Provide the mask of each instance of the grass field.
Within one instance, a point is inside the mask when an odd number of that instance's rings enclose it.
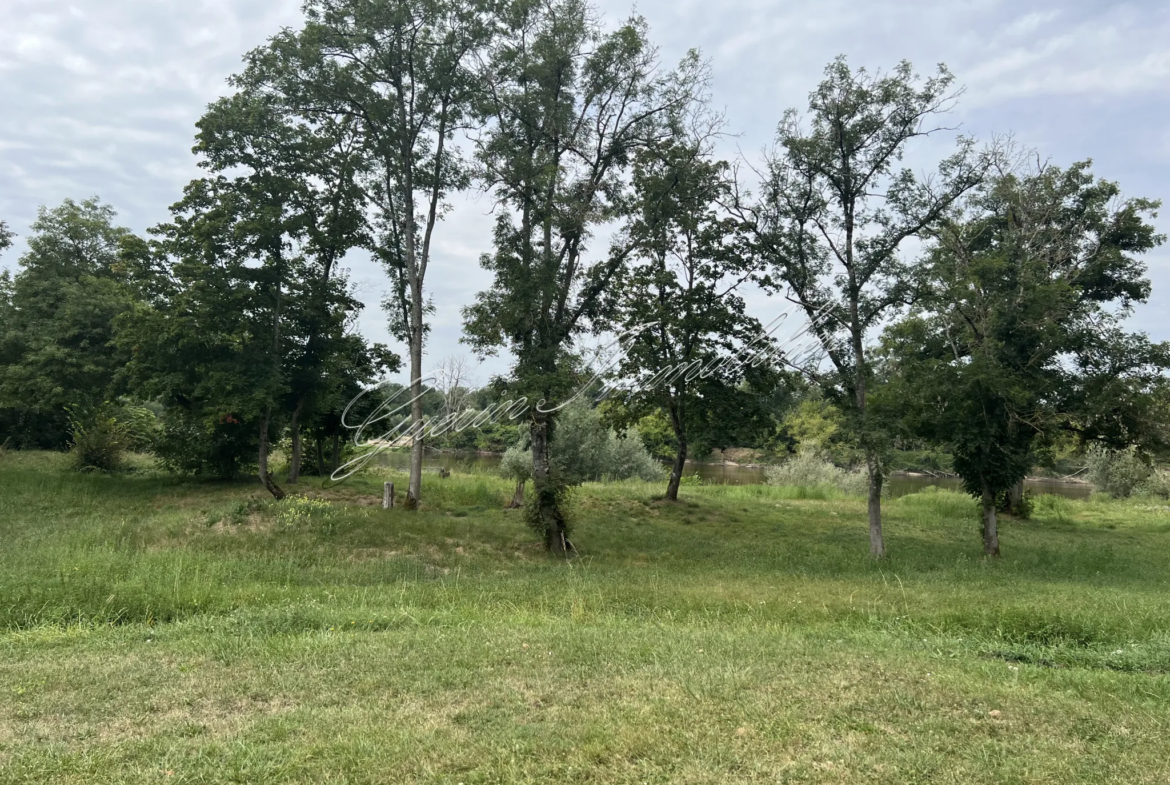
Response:
[[[273,505],[251,484],[204,484],[151,475],[94,476],[69,473],[60,455],[9,452],[0,466],[0,783],[965,783],[1170,783],[1170,506],[1158,501],[1077,502],[1042,496],[1034,520],[1002,523],[1003,559],[982,560],[973,501],[947,492],[916,494],[886,503],[887,561],[868,559],[863,500],[793,498],[802,494],[766,487],[685,487],[680,505],[662,504],[660,487],[636,483],[586,486],[575,497],[577,560],[546,558],[516,511],[503,511],[509,484],[490,476],[426,477],[426,510],[415,514],[378,508],[382,477],[370,475],[327,490],[311,478],[296,489],[306,497]]]

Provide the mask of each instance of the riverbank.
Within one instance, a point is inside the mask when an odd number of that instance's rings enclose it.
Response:
[[[204,483],[153,475],[79,475],[65,471],[59,455],[8,453],[0,462],[0,598],[0,781],[8,783],[593,783],[906,782],[1155,783],[1170,780],[1165,733],[1170,724],[1170,578],[1166,573],[1170,504],[1040,499],[1030,522],[1002,521],[1003,559],[982,559],[971,499],[941,490],[912,494],[883,504],[890,559],[876,564],[866,556],[865,501],[851,498],[796,499],[785,489],[757,486],[687,486],[678,505],[660,502],[661,487],[640,483],[584,486],[572,499],[579,558],[566,563],[545,557],[518,511],[503,510],[512,488],[489,474],[425,475],[422,512],[379,509],[381,482],[403,475],[373,471],[331,488],[306,478],[287,501],[273,504],[254,483]]]

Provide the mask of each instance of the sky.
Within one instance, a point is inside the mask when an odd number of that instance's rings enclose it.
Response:
[[[885,70],[906,58],[925,76],[944,61],[966,89],[949,123],[982,141],[1010,133],[1017,144],[1060,166],[1091,157],[1096,174],[1120,182],[1125,195],[1170,199],[1170,3],[1037,2],[985,0],[911,1],[640,0],[636,11],[646,18],[664,63],[675,63],[691,48],[699,48],[712,66],[714,104],[726,111],[728,136],[720,153],[757,162],[785,108],[804,108],[828,61],[843,53],[852,65]],[[38,207],[96,195],[119,211],[119,223],[141,233],[164,220],[187,182],[201,173],[191,152],[195,123],[209,102],[228,92],[226,77],[240,69],[242,55],[285,26],[300,25],[300,0],[3,0],[0,29],[0,215],[19,236],[0,264],[14,269]],[[436,308],[426,364],[469,350],[460,344],[462,307],[491,282],[477,261],[490,244],[490,200],[471,194],[460,199],[439,229],[427,285]],[[379,303],[388,285],[382,270],[358,253],[346,261],[365,307],[357,326],[368,339],[390,343],[405,357],[405,348],[390,339]],[[1139,307],[1129,325],[1170,341],[1170,248],[1164,246],[1146,257],[1154,287],[1150,303]],[[925,166],[945,153],[954,139],[943,137],[914,153],[910,160]],[[757,293],[748,298],[752,313],[768,323],[784,306]],[[626,2],[598,2],[604,18],[614,24],[633,10]],[[505,357],[478,366],[478,383],[507,369]],[[1154,221],[1161,232],[1170,232],[1170,212]]]

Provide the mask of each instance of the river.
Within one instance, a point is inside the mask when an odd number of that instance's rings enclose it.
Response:
[[[703,463],[687,462],[687,474],[698,474],[706,483],[729,484],[762,484],[766,482],[766,470],[759,466],[745,466],[732,463]],[[500,464],[500,455],[469,453],[428,453],[424,459],[424,470],[438,471],[439,467],[458,472],[479,471],[492,471]],[[922,475],[894,475],[887,480],[891,496],[896,497],[913,493],[925,487],[934,486],[956,490],[960,490],[960,480],[956,478],[938,478]],[[1089,484],[1042,479],[1028,479],[1024,486],[1035,494],[1051,494],[1078,499],[1088,498],[1092,489]],[[378,458],[380,464],[405,471],[409,464],[409,453],[405,451],[385,451]]]

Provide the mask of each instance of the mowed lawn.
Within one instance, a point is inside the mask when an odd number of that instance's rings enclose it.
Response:
[[[573,501],[579,558],[566,562],[545,557],[517,511],[502,510],[512,489],[494,476],[426,476],[423,512],[379,509],[381,477],[373,474],[327,489],[310,477],[294,491],[317,499],[270,504],[255,485],[199,483],[143,473],[111,476],[72,474],[58,455],[8,452],[0,461],[0,783],[1048,783],[1170,783],[1170,504],[1157,500],[1071,502],[1042,496],[1032,521],[1003,521],[1003,559],[982,559],[974,502],[956,493],[921,493],[885,503],[888,561],[869,560],[862,499],[800,499],[790,490],[761,487],[684,487],[680,505],[662,503],[658,486],[636,483],[584,486]]]

